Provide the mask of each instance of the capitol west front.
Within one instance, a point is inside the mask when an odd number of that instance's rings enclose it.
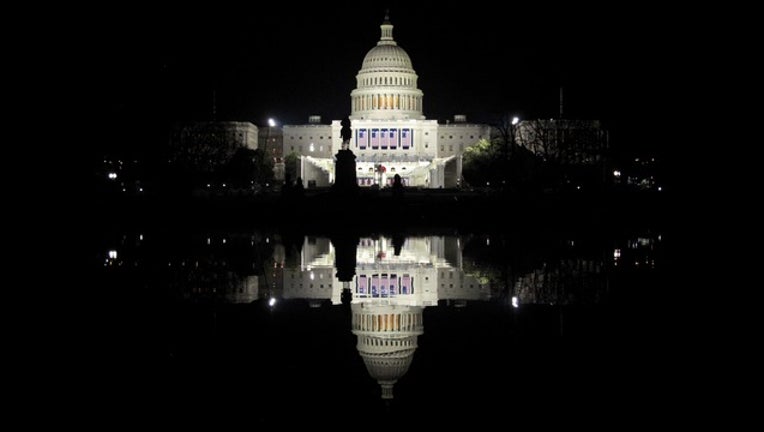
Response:
[[[350,148],[356,156],[357,182],[361,186],[379,185],[383,187],[391,184],[394,176],[399,174],[405,186],[433,188],[456,187],[461,177],[461,160],[464,150],[481,139],[489,139],[490,126],[466,123],[464,116],[454,116],[454,123],[439,125],[436,120],[427,120],[423,113],[423,93],[417,86],[418,77],[407,53],[393,38],[393,26],[385,16],[379,42],[366,55],[356,78],[356,87],[351,93],[351,110],[352,134]],[[332,184],[335,178],[334,156],[341,147],[340,120],[333,120],[331,125],[320,124],[320,118],[312,117],[307,125],[283,125],[283,148],[285,155],[293,151],[300,156],[299,174],[306,186],[326,187]]]

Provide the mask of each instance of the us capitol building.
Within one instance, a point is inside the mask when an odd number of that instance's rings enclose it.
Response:
[[[461,160],[465,148],[490,135],[490,125],[468,124],[464,115],[455,115],[453,123],[439,125],[437,120],[427,120],[423,113],[423,93],[417,86],[418,77],[407,52],[393,39],[393,26],[387,15],[381,26],[381,36],[376,46],[367,53],[356,77],[356,87],[351,93],[351,119],[353,136],[349,147],[356,156],[357,180],[360,186],[378,185],[382,187],[392,184],[394,175],[399,174],[405,186],[435,188],[457,186],[462,172]],[[335,177],[334,156],[341,147],[340,120],[333,120],[331,125],[322,124],[319,116],[311,116],[307,125],[283,125],[283,154],[294,152],[300,156],[299,174],[305,186],[324,187],[333,184]]]

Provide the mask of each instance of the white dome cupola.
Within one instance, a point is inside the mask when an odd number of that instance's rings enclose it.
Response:
[[[357,86],[351,93],[351,119],[375,119],[384,120],[407,119],[424,119],[422,107],[423,92],[417,88],[417,81],[418,77],[414,70],[409,56],[404,49],[399,46],[393,38],[393,27],[387,14],[381,26],[381,36],[376,46],[367,53],[363,61],[361,69],[357,75]]]

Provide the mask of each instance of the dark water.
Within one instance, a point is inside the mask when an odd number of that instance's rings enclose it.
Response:
[[[471,232],[421,229],[417,232],[300,233],[289,230],[121,227],[105,230],[95,262],[102,277],[103,303],[99,308],[111,347],[108,355],[119,357],[126,365],[148,362],[159,365],[159,379],[137,384],[117,379],[113,385],[138,386],[137,397],[126,404],[133,416],[145,414],[149,405],[174,425],[207,421],[283,425],[309,424],[353,427],[346,420],[405,426],[408,422],[447,425],[454,421],[510,424],[514,421],[604,423],[614,416],[627,425],[671,411],[675,362],[670,357],[673,341],[666,333],[662,300],[670,295],[665,256],[666,233],[659,227],[640,226],[602,230],[550,230]]]

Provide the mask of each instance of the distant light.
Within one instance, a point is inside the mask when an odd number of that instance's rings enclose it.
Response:
[[[618,258],[620,258],[621,254],[621,250],[619,249],[615,249],[613,253],[613,257],[617,259]]]
[[[511,124],[514,125],[518,124],[519,122],[519,118],[515,116],[516,117],[513,117]]]
[[[658,188],[658,191],[662,191],[662,187],[660,185]]]
[[[141,233],[139,236],[139,240],[143,241],[141,240],[143,240],[143,236]]]
[[[513,296],[511,299],[512,305],[514,308],[518,308],[519,306],[519,300],[517,296]]]
[[[267,236],[266,238],[266,244],[270,243],[269,242],[269,238]]]
[[[490,238],[486,238],[486,246],[489,246],[490,244]]]
[[[139,188],[139,192],[143,192],[143,188]]]
[[[224,237],[222,240],[223,245],[224,244],[226,244],[226,240]]]
[[[211,238],[208,237],[207,240],[207,244],[210,245],[211,243]]]
[[[275,127],[276,125],[276,123],[274,119],[269,117],[268,122],[269,127]]]
[[[109,172],[108,174],[108,178],[113,180],[117,178],[117,173],[115,172]]]
[[[269,306],[272,307],[276,304],[276,299],[272,297],[271,297],[268,303]]]
[[[207,188],[209,188],[211,187],[210,183],[207,183],[206,187],[207,185]]]
[[[111,250],[107,252],[110,259],[116,259],[118,254],[116,250]]]
[[[578,187],[577,185],[577,190],[580,190],[581,188],[580,184]]]
[[[224,184],[223,182],[222,187],[227,187],[225,182]]]
[[[613,174],[615,177],[619,177],[621,176],[621,172],[619,170],[615,170],[614,169]]]

